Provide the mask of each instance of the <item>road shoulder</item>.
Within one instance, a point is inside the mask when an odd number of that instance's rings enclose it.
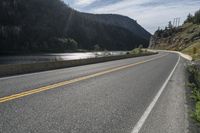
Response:
[[[185,67],[185,60],[183,59],[182,58],[175,72],[164,91],[158,101],[156,105],[147,119],[140,132],[141,133],[185,133],[189,132],[188,129],[189,125],[188,120],[188,111],[186,101],[185,82],[186,84]]]

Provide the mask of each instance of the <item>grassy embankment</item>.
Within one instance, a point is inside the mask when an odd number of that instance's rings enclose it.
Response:
[[[187,46],[186,48],[181,50],[181,52],[182,52],[189,55],[193,57],[193,60],[199,60],[200,58],[200,37],[199,39],[200,33],[200,25],[189,23],[187,23],[183,25],[182,28],[184,29],[186,30],[184,30],[179,34],[179,38],[182,38],[186,40],[189,39],[187,40],[192,40],[194,41],[190,41],[186,46]]]
[[[188,85],[191,90],[192,88],[192,94],[191,94],[192,96],[191,97],[195,103],[194,112],[193,110],[192,116],[199,124],[200,122],[200,66],[194,65],[192,65],[188,67],[189,77],[189,85]]]
[[[188,47],[182,51],[180,52],[182,52],[189,55],[194,59],[192,60],[200,60],[200,42],[196,42],[192,44],[190,44],[192,45]]]

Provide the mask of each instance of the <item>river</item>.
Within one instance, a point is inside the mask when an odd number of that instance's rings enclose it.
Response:
[[[86,52],[68,53],[59,53],[41,54],[28,55],[8,56],[1,56],[0,59],[0,65],[5,64],[19,64],[36,63],[41,62],[56,61],[60,61],[75,60],[91,58],[94,58],[106,56],[113,56],[126,54],[126,51],[107,51],[105,52]]]

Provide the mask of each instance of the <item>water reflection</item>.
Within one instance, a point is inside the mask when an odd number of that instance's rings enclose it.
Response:
[[[19,64],[34,63],[41,62],[54,61],[71,60],[77,60],[81,59],[94,58],[106,56],[110,56],[121,55],[126,53],[126,51],[110,51],[108,52],[92,52],[74,53],[60,53],[42,54],[38,55],[16,56],[6,56],[0,57],[0,64]]]

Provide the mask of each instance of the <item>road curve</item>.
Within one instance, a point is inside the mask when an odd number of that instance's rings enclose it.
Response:
[[[42,133],[46,132],[51,133],[110,133],[131,133],[133,129],[164,83],[174,68],[179,58],[177,54],[161,52],[160,54],[156,55],[121,60],[95,64],[63,69],[16,76],[0,78],[0,132],[11,133],[16,132],[25,133],[29,132],[34,133]]]

